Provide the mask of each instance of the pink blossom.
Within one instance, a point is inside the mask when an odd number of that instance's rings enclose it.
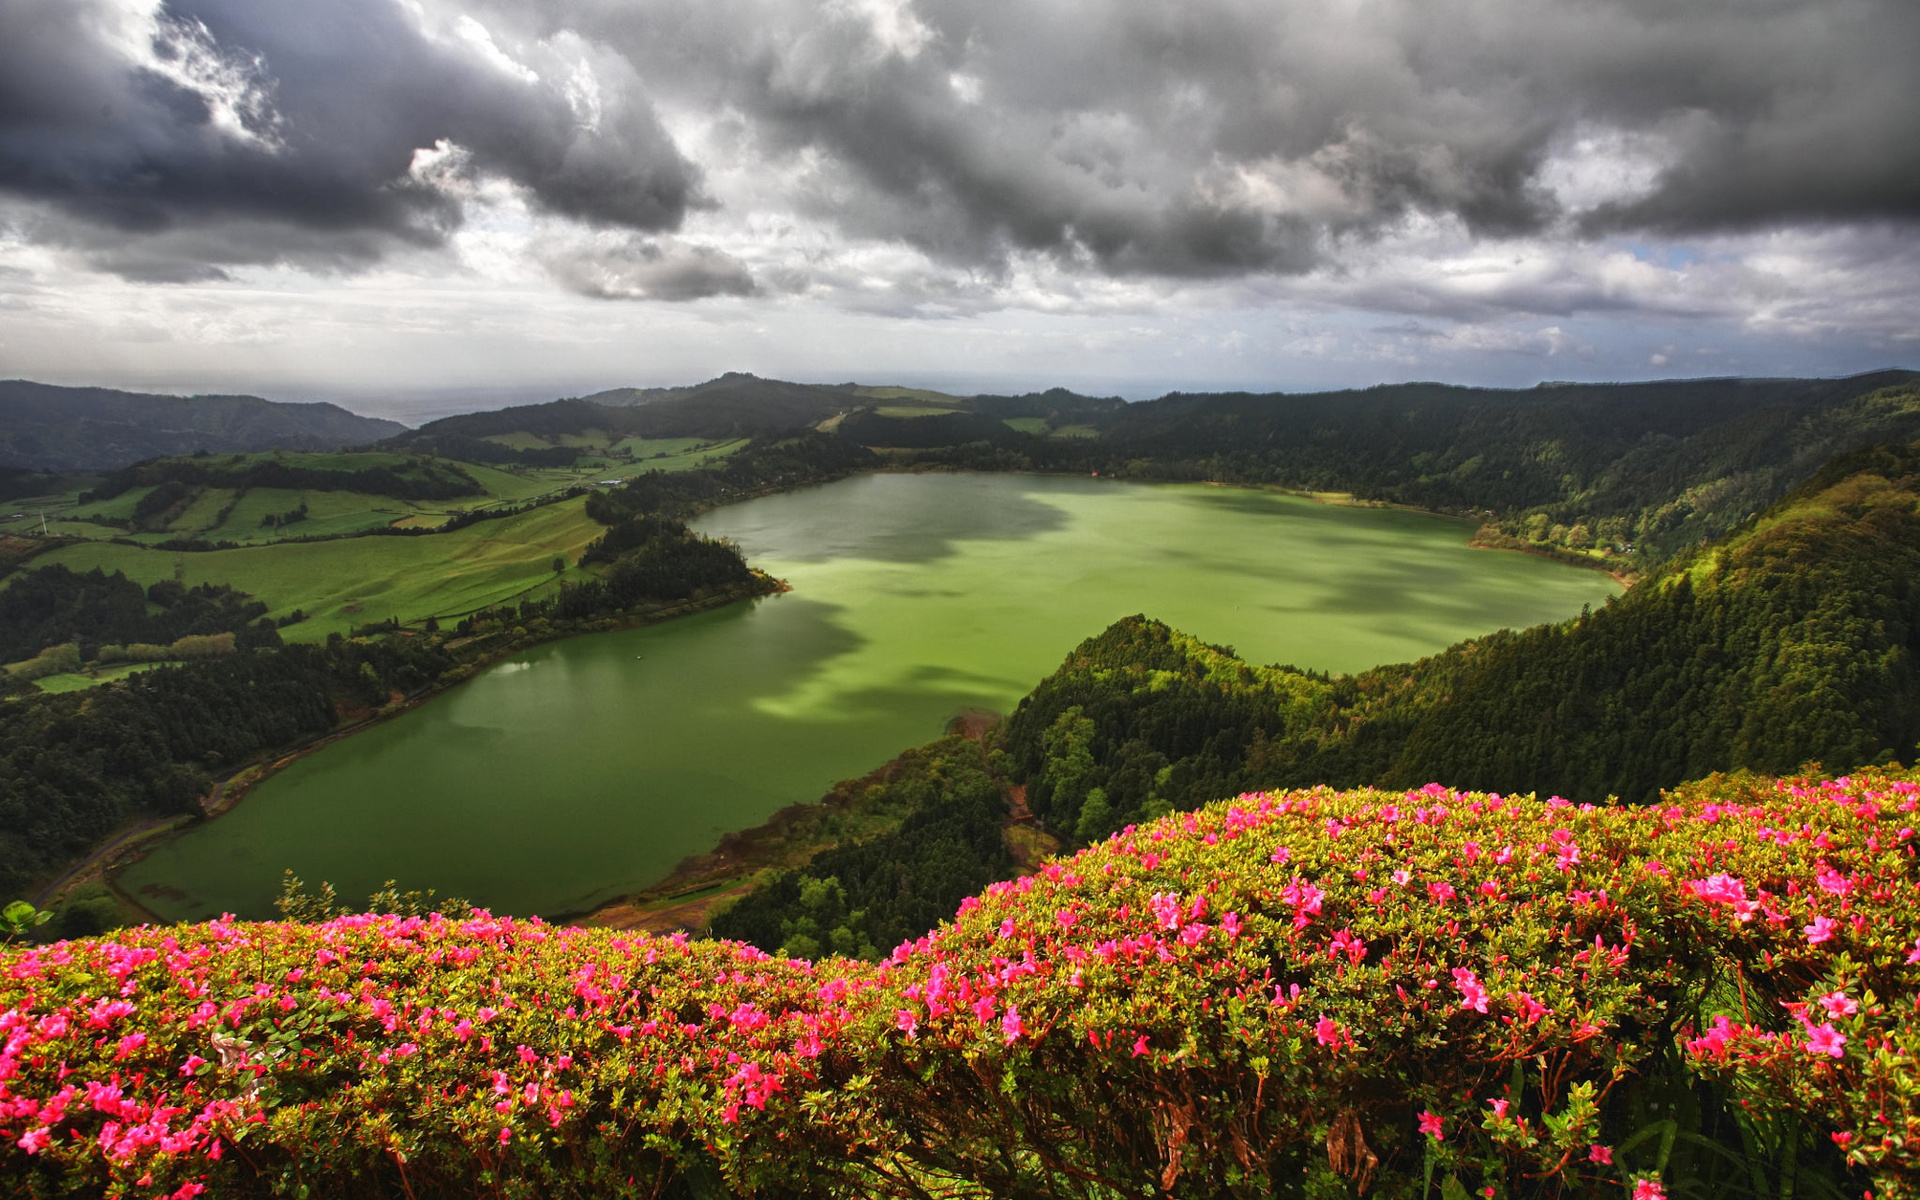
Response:
[[[1419,1131],[1423,1134],[1431,1136],[1438,1140],[1444,1138],[1442,1118],[1428,1110],[1424,1110],[1418,1115]]]
[[[915,1013],[908,1009],[897,1009],[896,1014],[896,1025],[910,1039],[914,1037],[917,1026],[917,1019]]]
[[[1472,970],[1463,967],[1453,969],[1452,973],[1456,986],[1463,995],[1458,1007],[1472,1009],[1480,1013],[1488,1012],[1489,994]]]
[[[1658,1179],[1642,1178],[1635,1181],[1632,1200],[1666,1200],[1666,1194],[1662,1184]]]
[[[1613,1161],[1611,1148],[1600,1144],[1591,1144],[1588,1153],[1588,1161],[1598,1164],[1610,1165]]]
[[[1831,1023],[1824,1023],[1816,1027],[1809,1023],[1806,1027],[1808,1037],[1804,1048],[1813,1056],[1826,1055],[1836,1058],[1842,1057],[1847,1038],[1835,1030]]]
[[[29,1130],[17,1140],[17,1145],[29,1155],[36,1154],[47,1147],[51,1141],[49,1127],[41,1126]]]
[[[1323,1016],[1316,1022],[1315,1029],[1316,1040],[1320,1045],[1331,1046],[1338,1049],[1342,1036],[1342,1029],[1331,1019]]]
[[[1506,1116],[1510,1106],[1510,1102],[1504,1099],[1491,1099],[1488,1102],[1493,1110],[1495,1116],[1502,1119]]]
[[[1149,1053],[1149,1038],[1145,1035],[1140,1035],[1137,1039],[1132,1049],[1132,1057],[1138,1057],[1144,1056]]]
[[[1859,1010],[1858,1002],[1847,996],[1841,991],[1835,991],[1822,996],[1819,1002],[1829,1015],[1838,1017],[1855,1015]]]
[[[1812,923],[1802,928],[1809,943],[1817,945],[1831,939],[1838,922],[1824,916],[1815,916]]]
[[[1443,881],[1436,881],[1428,884],[1426,890],[1434,903],[1443,905],[1452,901],[1457,895],[1456,891],[1451,884]]]
[[[1017,1004],[1009,1004],[1007,1011],[1001,1021],[1001,1026],[1006,1042],[1010,1044],[1018,1040],[1025,1032],[1024,1026],[1019,1013]]]
[[[511,1129],[507,1127],[503,1127],[500,1131],[498,1137],[499,1144],[503,1146],[509,1144],[511,1137]]]

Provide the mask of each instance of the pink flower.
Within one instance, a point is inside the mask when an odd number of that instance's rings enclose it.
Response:
[[[1472,970],[1465,968],[1454,968],[1452,973],[1456,986],[1462,994],[1460,1008],[1471,1008],[1480,1013],[1488,1012],[1489,994]]]
[[[1666,1195],[1662,1183],[1657,1179],[1642,1178],[1636,1180],[1632,1200],[1666,1200]]]
[[[1914,947],[1909,953],[1906,960],[1907,965],[1920,965],[1920,937],[1916,937]]]
[[[183,1076],[193,1075],[201,1067],[209,1061],[197,1055],[189,1055],[178,1073]]]
[[[1001,1022],[1001,1026],[1006,1042],[1010,1044],[1018,1040],[1025,1032],[1023,1023],[1019,1014],[1017,1004],[1010,1004]]]
[[[1830,1016],[1851,1016],[1856,1014],[1860,1008],[1858,1002],[1846,996],[1844,992],[1836,991],[1822,996],[1819,1002]]]
[[[511,1130],[507,1127],[503,1127],[500,1131],[498,1137],[499,1144],[503,1146],[509,1144],[511,1137]]]
[[[1436,881],[1428,884],[1426,889],[1432,901],[1436,904],[1443,905],[1453,900],[1457,894],[1452,885],[1443,881]]]
[[[1342,1035],[1339,1026],[1329,1018],[1323,1016],[1316,1022],[1315,1029],[1316,1040],[1320,1045],[1331,1046],[1337,1049]]]
[[[1137,1039],[1132,1049],[1132,1056],[1137,1057],[1146,1056],[1149,1052],[1149,1038],[1145,1035],[1141,1035]]]
[[[1802,928],[1809,943],[1816,945],[1830,940],[1837,925],[1836,921],[1824,916],[1815,916],[1812,923]]]
[[[1492,1108],[1495,1116],[1502,1118],[1506,1116],[1511,1103],[1504,1099],[1491,1099],[1488,1102]]]
[[[1424,1110],[1418,1115],[1419,1131],[1423,1134],[1439,1139],[1444,1138],[1442,1118],[1430,1111]]]
[[[914,1012],[908,1009],[897,1009],[896,1014],[896,1025],[909,1039],[914,1038],[917,1025],[917,1018]]]
[[[1600,1144],[1593,1144],[1589,1146],[1588,1161],[1598,1164],[1610,1165],[1613,1161],[1611,1148]]]
[[[1826,1055],[1836,1058],[1842,1057],[1847,1038],[1835,1030],[1831,1023],[1824,1023],[1819,1026],[1806,1025],[1808,1037],[1804,1047],[1808,1053],[1815,1056]]]
[[[49,1127],[42,1126],[30,1130],[18,1139],[16,1144],[29,1155],[36,1154],[47,1147],[51,1142]]]

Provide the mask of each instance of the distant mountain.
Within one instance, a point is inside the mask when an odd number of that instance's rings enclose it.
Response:
[[[169,396],[93,388],[58,387],[21,380],[0,381],[0,466],[50,471],[116,468],[154,456],[188,454],[201,449],[218,452],[282,449],[321,450],[382,440],[404,431],[406,427],[394,421],[362,417],[329,403],[279,403],[252,396],[223,395]]]

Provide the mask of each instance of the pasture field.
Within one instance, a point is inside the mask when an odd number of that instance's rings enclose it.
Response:
[[[873,386],[853,389],[856,395],[871,399],[901,401],[915,403],[920,406],[937,406],[946,411],[956,411],[949,407],[956,398],[951,395],[925,389],[919,389],[897,386]],[[881,415],[893,415],[882,409]]]
[[[192,500],[168,525],[168,529],[184,537],[197,536],[221,523],[223,512],[232,505],[236,492],[231,488],[207,488]]]
[[[73,507],[73,512],[69,515],[81,519],[103,517],[111,519],[131,519],[136,504],[154,489],[142,486],[133,488],[108,500],[79,505],[77,495],[70,493],[64,496],[44,498],[53,502],[49,507]]]
[[[955,408],[914,405],[880,405],[874,410],[877,416],[892,418],[914,418],[948,414],[959,411]]]
[[[557,575],[550,566],[556,555],[571,561],[604,530],[585,516],[583,500],[574,499],[449,533],[419,538],[369,537],[314,543],[275,543],[224,550],[182,553],[100,542],[63,547],[35,559],[36,567],[60,563],[74,570],[122,571],[143,586],[175,577],[187,585],[229,584],[267,603],[275,619],[303,609],[310,618],[281,631],[289,641],[315,641],[359,625],[395,617],[406,623],[460,614],[538,589],[543,595],[558,579],[579,580],[589,575],[574,566]]]
[[[1014,417],[1012,418],[1003,418],[1003,424],[1019,432],[1037,435],[1045,435],[1049,428],[1049,421],[1042,417]]]
[[[34,682],[43,693],[61,693],[82,690],[158,667],[178,664],[163,661],[117,664],[87,673],[64,673],[48,676]]]
[[[1091,425],[1079,424],[1072,424],[1059,427],[1051,432],[1048,436],[1063,439],[1094,438],[1099,436],[1098,430]]]

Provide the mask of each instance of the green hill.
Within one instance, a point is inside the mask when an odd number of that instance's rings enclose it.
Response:
[[[271,448],[324,450],[379,440],[405,429],[398,422],[358,416],[329,403],[285,404],[250,396],[166,396],[93,388],[58,387],[21,380],[0,381],[0,466],[52,471],[114,468],[159,455],[266,450]]]

